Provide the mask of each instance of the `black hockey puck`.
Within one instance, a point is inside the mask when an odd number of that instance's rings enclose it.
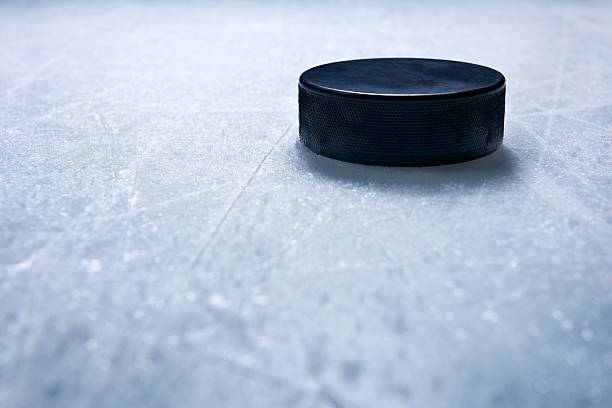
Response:
[[[503,136],[505,96],[505,77],[499,72],[487,67],[463,62],[429,59],[399,58],[386,58],[344,61],[318,66],[305,71],[299,78],[299,137],[307,147],[316,153],[339,160],[380,166],[426,166],[452,163],[474,159],[492,153],[501,145]]]

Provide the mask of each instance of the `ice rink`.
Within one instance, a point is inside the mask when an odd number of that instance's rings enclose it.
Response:
[[[0,2],[0,408],[156,407],[161,408],[587,407],[612,408],[612,2],[300,2]],[[337,162],[314,155],[298,142],[297,78],[308,67],[336,60],[386,56],[454,59],[488,65],[502,72],[508,80],[504,147],[493,155],[470,163],[430,168],[380,168]]]

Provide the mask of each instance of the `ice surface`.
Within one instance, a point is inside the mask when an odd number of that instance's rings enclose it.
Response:
[[[612,4],[604,2],[435,3],[373,2],[260,3],[1,3],[0,13],[0,408],[63,407],[608,407],[612,406]],[[470,163],[425,169],[370,168],[317,157],[297,143],[297,78],[304,69],[328,61],[378,56],[415,56],[464,60],[498,68],[508,79],[505,145],[497,154]]]

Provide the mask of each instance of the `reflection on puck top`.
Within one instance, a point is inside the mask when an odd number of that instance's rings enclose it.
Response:
[[[451,163],[473,159],[493,152],[501,145],[503,134],[505,79],[498,71],[479,65],[454,61],[405,58],[384,58],[336,62],[312,68],[304,72],[299,78],[300,138],[314,152],[336,159],[367,164],[395,166],[421,166]]]
[[[382,59],[369,59],[338,62],[322,65],[305,71],[300,78],[300,85],[325,93],[364,97],[383,97],[417,99],[444,99],[482,94],[504,87],[505,80],[502,74],[490,68],[479,65],[454,61],[408,58],[384,58]]]

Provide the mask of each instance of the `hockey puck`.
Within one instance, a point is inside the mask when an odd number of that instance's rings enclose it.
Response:
[[[492,153],[501,145],[503,137],[505,96],[505,78],[501,73],[488,67],[456,61],[408,58],[385,58],[336,62],[315,67],[304,72],[299,79],[299,135],[304,144],[317,154],[344,161],[383,166],[424,166],[446,164],[470,160]]]

